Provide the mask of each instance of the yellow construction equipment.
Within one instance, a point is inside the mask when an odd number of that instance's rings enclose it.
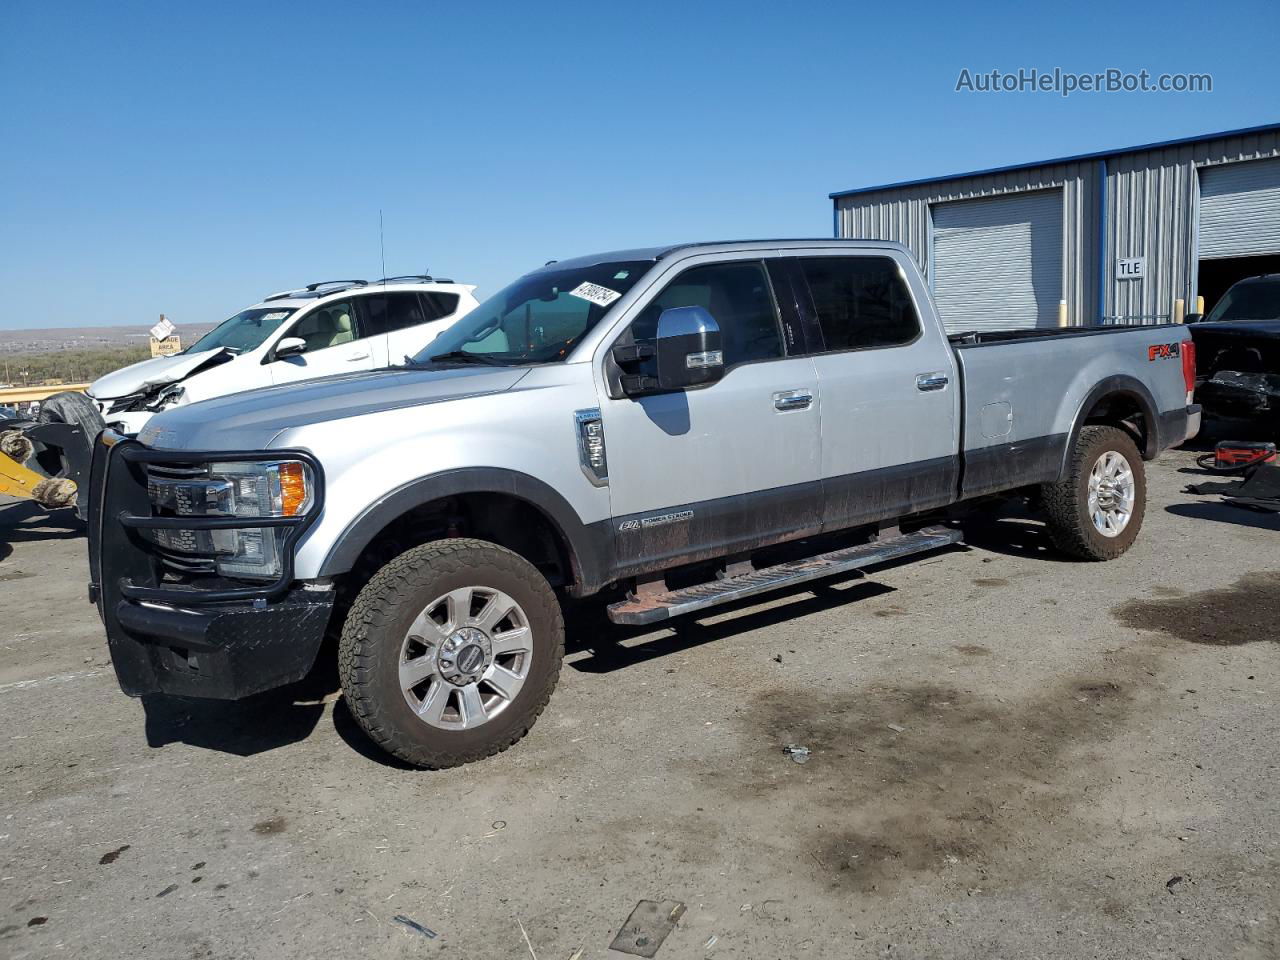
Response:
[[[0,494],[34,500],[48,510],[72,506],[83,519],[87,505],[88,479],[94,441],[105,425],[94,401],[78,392],[65,390],[52,396],[44,395],[37,419],[7,417],[0,420]]]
[[[34,500],[43,507],[54,509],[75,505],[78,489],[75,482],[69,478],[44,476],[23,465],[33,454],[33,444],[19,430],[0,432],[0,494]]]

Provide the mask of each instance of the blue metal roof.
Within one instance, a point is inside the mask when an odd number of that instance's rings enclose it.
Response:
[[[1020,163],[978,170],[851,189],[828,194],[832,200],[847,196],[908,187],[959,179],[996,174],[1031,168],[1108,158],[1124,154],[1172,147],[1224,138],[1280,131],[1280,123],[1272,123],[1258,126],[1150,143],[1136,146],[1081,154],[1038,161]]]

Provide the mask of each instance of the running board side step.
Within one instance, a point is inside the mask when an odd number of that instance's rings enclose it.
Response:
[[[912,533],[874,541],[760,569],[742,575],[671,591],[630,598],[608,606],[608,618],[615,623],[629,625],[645,625],[760,594],[804,583],[910,555],[934,550],[960,542],[960,531],[941,527],[928,527]]]

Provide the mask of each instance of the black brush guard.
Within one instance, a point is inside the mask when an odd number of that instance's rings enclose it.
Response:
[[[323,507],[323,473],[310,454],[293,450],[213,452],[155,450],[108,430],[98,437],[90,469],[88,506],[89,592],[105,625],[112,661],[122,690],[131,696],[158,693],[234,700],[303,678],[313,664],[333,609],[333,591],[329,585],[293,582],[293,549]],[[144,468],[149,464],[178,464],[294,458],[310,466],[315,485],[314,504],[304,516],[283,518],[153,517]],[[219,529],[285,526],[281,575],[274,581],[253,585],[207,577],[180,583],[165,579],[166,569],[157,548],[141,535],[143,530],[160,528]]]

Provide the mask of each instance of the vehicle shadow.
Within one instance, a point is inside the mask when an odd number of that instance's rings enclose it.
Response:
[[[1246,527],[1280,532],[1280,514],[1256,511],[1219,501],[1198,502],[1174,504],[1165,508],[1168,513],[1185,518],[1232,524]]]
[[[335,731],[348,747],[365,759],[385,767],[398,770],[425,772],[414,766],[385,751],[372,741],[360,726],[352,714],[346,699],[342,697],[334,705],[332,722]]]
[[[1046,525],[1043,521],[1020,513],[1011,513],[1006,515],[988,516],[972,515],[962,520],[960,526],[964,535],[964,543],[970,547],[1002,555],[1062,563],[1074,562],[1054,548]]]
[[[312,734],[323,716],[326,698],[339,689],[335,652],[326,646],[308,675],[298,682],[237,701],[212,700],[155,695],[142,696],[141,700],[145,716],[145,736],[149,747],[158,748],[175,743],[241,756],[252,756],[302,741]]]
[[[600,598],[574,603],[565,608],[566,664],[577,671],[592,674],[604,674],[796,617],[895,591],[887,585],[852,578],[857,575],[847,575],[809,586],[804,591],[792,587],[797,600],[707,626],[690,616],[658,625],[633,627],[616,625],[607,619],[606,600]],[[333,723],[335,731],[354,752],[370,761],[389,768],[408,771],[418,769],[383,751],[364,733],[343,697],[334,704]],[[777,599],[782,590],[709,610],[705,617],[718,616]],[[641,643],[627,644],[632,640],[656,633],[660,635]],[[585,658],[571,659],[584,652],[590,655]]]
[[[145,736],[149,747],[160,748],[175,743],[246,757],[255,755],[305,740],[314,730],[322,717],[324,706],[321,702],[297,703],[282,688],[240,701],[218,701],[180,698],[161,695],[143,696],[142,701],[145,717]]]
[[[696,615],[688,615],[654,625],[638,626],[617,625],[608,620],[604,602],[583,604],[566,611],[566,655],[571,656],[586,652],[590,656],[567,660],[567,665],[579,672],[595,674],[609,673],[743,633],[771,626],[802,616],[893,592],[894,588],[874,581],[856,580],[846,577],[791,589],[793,599],[789,602],[710,624],[703,623]],[[709,609],[701,615],[702,619],[721,616],[788,596],[784,590]],[[654,634],[651,639],[629,642]]]

